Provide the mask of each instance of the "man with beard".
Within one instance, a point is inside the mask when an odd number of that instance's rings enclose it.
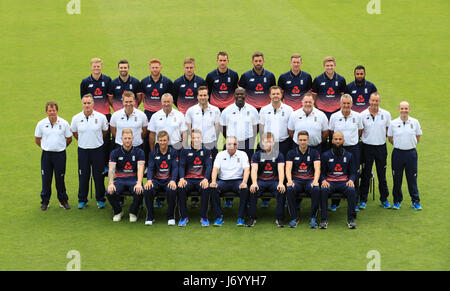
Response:
[[[345,93],[350,94],[353,99],[353,103],[352,110],[360,113],[369,107],[369,99],[372,93],[377,92],[377,89],[375,85],[365,79],[366,76],[365,67],[359,64],[354,70],[355,81],[349,83],[346,87]]]
[[[276,85],[276,80],[274,74],[264,69],[264,56],[262,52],[255,52],[252,56],[253,69],[244,73],[241,77],[239,81],[239,86],[245,89],[248,97],[248,103],[254,107],[259,111],[263,107],[270,103],[269,92],[269,88],[274,85]]]
[[[356,165],[353,155],[348,151],[343,148],[344,140],[344,134],[337,130],[333,135],[331,149],[322,154],[321,159],[321,221],[318,228],[326,229],[328,225],[328,215],[327,211],[328,197],[335,192],[341,192],[346,196],[348,204],[347,217],[347,224],[350,229],[355,229],[357,224],[353,221],[356,217],[355,207],[356,201],[356,194],[354,181],[356,177]]]
[[[127,60],[120,60],[118,64],[119,77],[113,80],[110,84],[108,92],[108,97],[111,104],[115,112],[123,108],[122,97],[124,93],[130,91],[134,93],[136,100],[134,107],[138,109],[138,105],[141,103],[142,97],[142,92],[141,85],[140,81],[136,78],[129,75],[129,71],[130,67]]]

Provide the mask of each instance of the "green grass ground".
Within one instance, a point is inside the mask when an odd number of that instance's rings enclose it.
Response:
[[[66,270],[68,250],[76,250],[81,253],[81,270],[365,270],[369,260],[365,256],[370,249],[380,251],[382,270],[449,270],[448,177],[449,173],[448,106],[446,95],[450,88],[446,73],[450,64],[448,57],[450,1],[381,1],[381,15],[368,15],[366,9],[367,1],[346,0],[286,1],[117,1],[81,0],[81,15],[68,15],[65,10],[68,0],[18,1],[13,2],[0,1],[1,30],[2,84],[1,102],[0,175],[0,270]],[[197,74],[205,77],[215,66],[215,56],[220,49],[230,52],[230,67],[241,74],[251,68],[250,57],[255,50],[264,51],[266,59],[266,68],[278,76],[289,69],[289,56],[295,52],[302,53],[304,62],[303,69],[315,76],[322,72],[321,59],[328,54],[337,58],[337,72],[351,81],[354,66],[362,63],[367,69],[367,79],[375,83],[383,97],[381,106],[397,116],[396,107],[401,100],[408,100],[412,107],[411,116],[420,119],[424,135],[419,146],[419,188],[424,210],[416,214],[409,206],[409,195],[404,184],[404,207],[399,211],[385,210],[378,207],[378,195],[358,217],[358,229],[350,232],[345,225],[346,202],[337,212],[330,215],[330,225],[327,231],[307,229],[308,200],[304,202],[300,226],[296,229],[277,229],[274,223],[274,200],[269,209],[260,211],[257,226],[252,229],[235,227],[236,209],[225,211],[225,227],[200,229],[198,210],[190,210],[191,223],[184,229],[166,226],[164,209],[157,214],[158,223],[151,227],[144,227],[142,219],[137,225],[125,221],[115,224],[110,221],[110,207],[99,211],[92,200],[88,209],[81,211],[76,209],[77,192],[76,141],[68,148],[66,185],[73,210],[67,211],[58,208],[55,191],[50,209],[44,213],[39,208],[41,182],[39,169],[40,150],[34,143],[33,135],[37,121],[45,117],[44,103],[52,99],[60,103],[60,115],[68,121],[80,111],[79,82],[89,74],[89,59],[100,56],[104,61],[104,72],[114,78],[118,75],[116,67],[118,59],[125,58],[131,62],[131,74],[140,79],[148,74],[148,59],[156,57],[163,61],[163,74],[173,80],[182,74],[182,60],[188,55],[197,59]],[[388,182],[391,190],[392,179],[388,170]]]

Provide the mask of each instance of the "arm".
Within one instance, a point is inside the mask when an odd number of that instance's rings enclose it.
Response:
[[[259,163],[252,163],[251,166],[251,176],[252,184],[250,188],[250,192],[252,193],[256,193],[256,192],[259,188],[258,184],[257,183],[258,164]],[[245,176],[245,171],[244,174]]]
[[[155,139],[156,133],[152,131],[149,131],[149,146],[151,151],[153,151],[155,148]]]
[[[37,146],[41,147],[41,139],[43,138],[39,137],[35,137],[35,142],[37,145]]]
[[[134,187],[134,191],[139,195],[143,193],[143,185],[142,187],[144,172],[145,164],[145,160],[140,160],[136,163],[138,164],[137,175],[137,182],[135,186]]]
[[[72,141],[72,137],[68,137],[70,138],[66,138],[66,147],[70,145]]]
[[[420,141],[421,135],[417,135],[416,137],[417,141],[418,144]]]
[[[321,164],[320,160],[318,161],[314,161],[314,179],[312,183],[312,186],[319,186],[319,182],[321,171]]]
[[[183,148],[187,148],[188,146],[188,139],[187,130],[185,131],[183,131],[181,135],[182,137],[182,144]]]
[[[278,163],[278,167],[279,183],[277,187],[277,189],[282,195],[286,190],[286,189],[284,185],[284,175],[285,177],[284,170],[284,163]]]
[[[240,184],[239,189],[243,189],[247,188],[248,179],[250,175],[250,167],[246,167],[245,169],[244,167],[244,171],[242,183]]]
[[[114,180],[116,168],[116,163],[114,162],[109,162],[108,179],[108,185],[107,192],[111,195],[115,193],[116,192],[116,188],[114,184]]]
[[[112,135],[112,138],[115,139],[116,135],[116,131],[117,131],[116,127],[112,126],[110,126],[110,130]]]
[[[294,186],[294,184],[292,178],[292,170],[293,162],[291,161],[286,161],[286,170],[285,168],[287,182],[286,186],[290,187]]]
[[[74,136],[77,141],[78,139],[78,132],[73,132],[73,138]]]
[[[211,176],[211,180],[210,187],[213,188],[217,188],[217,178],[219,169],[215,167],[214,166],[212,172]]]

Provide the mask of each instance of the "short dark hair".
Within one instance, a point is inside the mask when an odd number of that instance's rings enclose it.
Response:
[[[354,72],[355,74],[356,70],[364,70],[365,73],[365,67],[361,65],[359,65],[355,67]]]
[[[226,56],[228,59],[229,56],[227,52],[221,51],[217,54],[217,58],[218,60],[219,56]]]
[[[208,90],[208,87],[203,85],[201,86],[199,86],[197,90],[197,92],[200,91],[204,90]]]
[[[127,64],[129,67],[129,62],[125,59],[123,59],[118,62],[118,66],[121,64]]]
[[[280,92],[283,92],[282,88],[280,86],[274,85],[269,88],[269,93],[270,93],[274,90],[280,90]]]
[[[309,136],[309,135],[308,131],[304,130],[302,130],[298,132],[297,137],[298,139],[298,136],[303,135],[310,137]]]

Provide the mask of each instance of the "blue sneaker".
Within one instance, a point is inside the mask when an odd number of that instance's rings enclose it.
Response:
[[[360,202],[358,206],[359,208],[360,209],[364,209],[362,210],[366,209],[367,203],[365,202]]]
[[[218,226],[221,227],[223,225],[224,221],[223,217],[220,217],[216,219],[213,224],[214,226]]]
[[[210,223],[208,219],[203,219],[203,218],[199,221],[201,222],[201,226],[203,227],[207,227],[211,224]]]
[[[109,168],[108,166],[105,166],[103,174],[104,173],[106,176],[108,174]]]
[[[269,202],[268,201],[264,201],[264,199],[261,203],[261,208],[268,208],[269,206]]]
[[[360,211],[359,206],[360,205],[356,205],[355,207],[355,211],[358,212]]]
[[[236,226],[237,225],[238,227],[242,226],[245,226],[245,223],[244,219],[240,218],[238,218]]]
[[[311,218],[311,219],[309,224],[310,228],[314,229],[318,227],[318,225],[315,217]]]
[[[78,207],[78,209],[83,209],[87,207],[87,202],[79,202]]]
[[[97,203],[97,207],[100,209],[102,209],[106,207],[105,202],[99,201]]]
[[[187,217],[186,218],[180,219],[179,223],[178,224],[179,227],[185,227],[187,225],[188,221],[189,221]]]
[[[340,208],[340,205],[331,205],[328,207],[328,211],[329,210],[334,212],[335,211],[339,208]]]
[[[381,202],[380,206],[386,209],[390,209],[392,206],[387,200],[383,202]]]
[[[161,202],[162,201],[156,200],[154,204],[154,207],[157,208],[162,208],[163,207],[163,203]]]
[[[393,204],[392,209],[399,210],[401,206],[401,203],[399,202],[395,203],[394,202],[394,206]]]
[[[417,202],[413,202],[411,206],[415,209],[413,210],[419,211],[423,209],[419,203]]]
[[[233,203],[232,200],[226,200],[224,204],[224,208],[231,208],[233,207]]]
[[[299,223],[299,219],[293,219],[295,220],[291,220],[289,223],[289,227],[292,228],[296,228]]]

